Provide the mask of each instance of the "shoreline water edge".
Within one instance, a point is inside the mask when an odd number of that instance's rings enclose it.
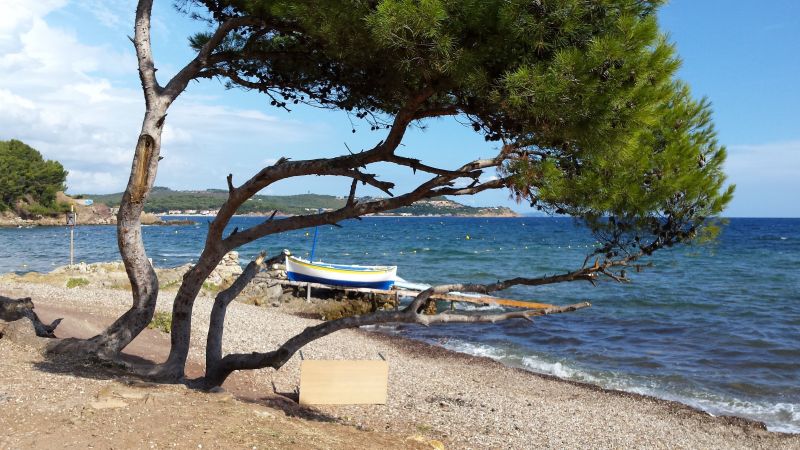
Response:
[[[797,374],[791,362],[793,323],[800,323],[796,304],[785,300],[785,293],[766,288],[759,300],[747,291],[737,292],[726,277],[708,286],[692,286],[691,275],[694,268],[717,274],[713,261],[731,267],[729,262],[763,250],[766,241],[780,249],[787,272],[798,263],[796,248],[799,232],[790,233],[797,221],[755,221],[759,232],[743,240],[741,233],[754,234],[741,226],[754,224],[736,219],[713,251],[714,259],[700,258],[697,249],[680,255],[680,264],[673,258],[659,261],[656,268],[636,279],[632,287],[609,285],[598,288],[569,287],[577,292],[556,290],[538,291],[519,290],[509,293],[515,298],[571,303],[592,298],[593,308],[570,317],[541,319],[531,327],[508,325],[477,328],[461,327],[432,327],[428,330],[402,326],[376,330],[388,336],[436,345],[450,351],[487,357],[509,367],[611,390],[650,396],[719,415],[734,415],[768,423],[769,430],[796,433],[800,430],[800,410],[794,389]],[[522,242],[514,249],[502,237],[518,238],[509,229],[542,228],[534,236],[558,234],[568,221],[561,219],[522,218],[497,220],[440,218],[388,221],[381,219],[349,224],[350,240],[341,240],[342,232],[332,229],[323,231],[322,257],[333,262],[367,263],[375,256],[381,263],[398,261],[405,279],[427,283],[448,279],[459,281],[487,277],[485,265],[447,269],[447,263],[479,257],[496,264],[495,270],[512,275],[515,264],[535,264],[542,256],[529,257]],[[202,222],[193,226],[168,229],[149,228],[150,242],[161,242],[164,247],[153,253],[154,263],[161,268],[194,254],[186,239],[203,233]],[[372,255],[353,251],[353,242],[381,235],[384,222],[389,224],[408,240],[410,232],[419,233],[421,242],[410,247],[402,240],[370,249]],[[547,242],[530,241],[531,251],[573,253],[586,250],[574,234]],[[295,249],[303,249],[309,238],[300,231],[276,241]],[[99,247],[113,245],[113,229],[105,228],[89,240]],[[751,314],[742,322],[719,322],[729,316],[741,318],[740,302],[747,303]],[[276,249],[273,241],[243,252],[243,263],[259,248]],[[32,246],[27,250],[48,260],[54,256]],[[733,267],[727,277],[739,277],[748,267]],[[503,248],[517,255],[518,261],[506,263]],[[544,260],[539,271],[554,270],[555,262]],[[9,233],[29,233],[34,230],[8,230],[0,236],[0,244]],[[708,300],[686,299],[693,289]],[[729,248],[731,242],[747,242],[747,249]],[[774,308],[780,309],[782,322],[773,324]],[[736,395],[737,390],[757,393],[750,398]],[[51,268],[41,264],[27,268],[44,272]],[[788,273],[777,281],[792,286]],[[92,261],[114,252],[103,249]],[[424,275],[435,270],[443,271],[433,279]],[[637,307],[636,313],[621,318],[620,314]],[[772,380],[778,380],[768,392],[763,388]],[[625,355],[618,348],[637,347]],[[712,344],[704,330],[721,343]],[[469,244],[476,252],[460,250]],[[769,320],[771,330],[760,321]],[[56,230],[38,230],[48,235]],[[242,223],[258,219],[241,218]],[[492,245],[498,250],[486,252]],[[472,234],[468,243],[463,237]]]

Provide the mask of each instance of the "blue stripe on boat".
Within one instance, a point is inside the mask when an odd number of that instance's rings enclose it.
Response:
[[[291,272],[287,272],[287,278],[291,281],[304,282],[308,282],[338,286],[353,287],[358,287],[388,290],[393,286],[394,280],[368,282],[345,281],[312,276],[289,271]]]

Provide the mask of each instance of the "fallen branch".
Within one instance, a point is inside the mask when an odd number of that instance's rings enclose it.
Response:
[[[490,285],[472,284],[456,284],[435,286],[422,291],[410,304],[400,311],[378,311],[366,315],[347,317],[311,326],[288,340],[276,350],[263,353],[231,354],[219,359],[220,352],[215,353],[213,370],[207,370],[206,375],[200,383],[208,387],[221,385],[230,374],[237,370],[250,370],[270,367],[278,370],[298,351],[309,343],[339,330],[370,325],[397,323],[414,323],[426,326],[444,323],[492,323],[513,319],[521,319],[532,321],[532,317],[570,312],[589,307],[590,303],[586,302],[563,306],[553,306],[539,309],[520,311],[511,311],[493,314],[478,314],[445,312],[429,315],[424,313],[425,307],[434,294],[441,294],[456,290],[467,292],[483,292],[491,288],[504,289],[520,283],[520,278]]]
[[[4,296],[0,296],[0,320],[8,322],[11,322],[26,318],[30,319],[37,337],[55,338],[54,331],[61,321],[61,318],[57,319],[48,325],[42,322],[34,311],[34,305],[31,298],[13,299]],[[0,335],[2,334],[0,329]]]

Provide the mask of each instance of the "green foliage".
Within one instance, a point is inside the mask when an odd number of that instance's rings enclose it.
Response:
[[[229,194],[225,191],[212,189],[201,191],[174,191],[164,187],[158,187],[153,189],[145,206],[145,211],[158,213],[170,210],[212,210],[220,208]],[[301,214],[308,213],[307,208],[337,208],[344,205],[344,200],[333,196],[308,194],[289,196],[273,196],[257,195],[240,207],[239,213],[257,212],[268,213],[275,210],[293,214]],[[122,197],[121,193],[104,195],[94,195],[90,196],[98,203],[105,203],[111,206],[118,206]]]
[[[502,168],[513,196],[545,211],[571,215],[587,224],[604,244],[599,251],[611,257],[633,250],[645,252],[687,241],[714,229],[711,218],[719,215],[732,196],[721,169],[726,153],[716,140],[708,102],[693,100],[687,87],[675,78],[680,62],[673,47],[657,26],[656,11],[663,1],[602,0],[386,0],[376,1],[194,0],[209,10],[212,22],[235,16],[257,16],[269,26],[248,29],[225,42],[225,52],[239,57],[227,59],[217,67],[219,75],[228,76],[232,83],[269,94],[275,107],[300,102],[350,111],[376,128],[386,127],[392,116],[409,112],[416,121],[443,115],[457,115],[490,141],[502,141],[505,160]],[[208,37],[200,35],[191,42],[196,47]]]
[[[37,203],[25,204],[18,207],[20,211],[22,211],[25,216],[37,216],[39,215],[44,216],[65,213],[70,211],[70,205],[62,202],[58,202],[49,207]]]
[[[214,283],[208,281],[204,281],[206,282],[203,282],[202,288],[207,291],[214,293],[218,292],[221,290],[221,286],[218,285]]]
[[[77,287],[86,286],[90,284],[89,280],[88,280],[84,278],[70,278],[67,282],[66,287],[70,289]]]
[[[334,209],[341,208],[345,203],[345,199],[329,195],[301,194],[302,195],[279,196],[256,195],[240,207],[238,212],[242,214],[253,213],[259,213],[268,214],[275,210],[285,213],[301,215],[316,212],[318,208],[327,209]],[[227,191],[211,189],[202,191],[174,191],[164,187],[158,187],[153,189],[144,210],[153,213],[162,213],[171,210],[214,210],[220,208],[228,196]],[[452,202],[455,207],[451,208],[436,207],[429,204],[415,204],[392,211],[394,213],[411,213],[417,215],[431,214],[478,215],[493,212],[486,208],[476,208]],[[101,195],[84,195],[93,199],[98,203],[104,203],[110,206],[118,206],[122,197],[121,193]]]
[[[177,279],[166,282],[160,284],[159,287],[160,290],[174,289],[178,288],[181,280]]]
[[[152,320],[147,327],[151,329],[159,330],[165,333],[171,333],[172,318],[172,314],[168,312],[156,311]]]
[[[0,211],[14,209],[20,213],[32,215],[40,214],[42,215],[55,214],[63,211],[63,205],[56,205],[56,192],[64,190],[67,173],[61,164],[55,161],[44,160],[39,152],[18,140],[0,141]]]

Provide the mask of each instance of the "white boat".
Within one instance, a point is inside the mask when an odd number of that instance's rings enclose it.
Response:
[[[318,262],[313,262],[292,256],[287,256],[286,260],[287,278],[292,281],[317,283],[336,286],[359,287],[389,290],[395,282],[397,266],[368,266],[333,264]]]

